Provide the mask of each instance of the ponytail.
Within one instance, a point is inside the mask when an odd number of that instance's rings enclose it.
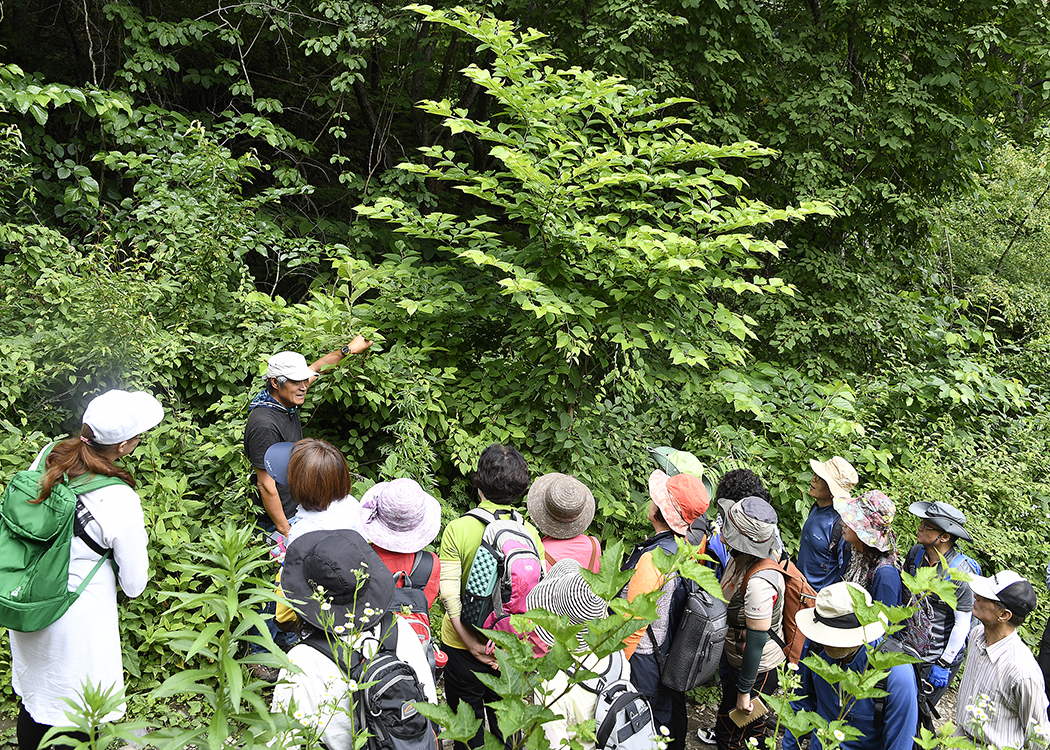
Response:
[[[85,474],[92,474],[119,478],[131,488],[135,488],[135,481],[128,471],[115,465],[107,449],[113,447],[99,445],[94,442],[94,433],[89,425],[82,425],[81,435],[56,443],[47,456],[45,464],[46,470],[40,493],[34,503],[40,503],[49,497],[53,487],[62,482],[65,478],[74,479]]]

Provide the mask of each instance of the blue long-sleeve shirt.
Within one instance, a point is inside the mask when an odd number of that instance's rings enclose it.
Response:
[[[870,593],[873,599],[889,606],[902,606],[903,585],[900,573],[893,565],[884,565],[876,569]]]
[[[814,504],[802,528],[797,565],[812,587],[818,591],[825,587],[841,580],[849,559],[849,545],[842,536],[836,545],[832,543],[833,528],[840,517],[833,505],[824,507]]]
[[[841,744],[842,750],[911,750],[918,723],[918,695],[914,668],[909,664],[892,667],[889,672],[881,731],[876,731],[874,715],[876,699],[864,699],[853,704],[845,716],[847,723],[860,731],[863,737]],[[800,663],[799,674],[801,681],[798,694],[806,696],[791,702],[796,711],[805,710],[814,711],[828,721],[837,719],[841,709],[838,689]],[[839,664],[848,671],[863,672],[868,666],[868,653],[866,648],[861,648],[848,665]],[[800,744],[789,730],[784,737],[783,750],[797,750]],[[811,750],[822,750],[821,742],[814,731],[811,740]],[[815,655],[829,663],[835,662],[820,648]],[[803,652],[803,657],[810,655],[811,645],[808,640]]]

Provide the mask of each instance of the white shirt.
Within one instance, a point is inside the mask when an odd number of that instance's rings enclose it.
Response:
[[[360,504],[353,496],[349,495],[342,499],[334,501],[323,511],[313,511],[300,507],[290,528],[287,545],[291,544],[296,539],[308,533],[315,531],[354,530],[364,535],[364,531],[361,521]]]
[[[289,657],[298,672],[291,674],[286,670],[281,671],[280,680],[274,692],[271,709],[275,712],[288,710],[294,701],[295,707],[294,717],[303,725],[321,728],[321,738],[329,750],[353,750],[353,725],[350,715],[350,689],[341,670],[331,659],[310,646],[300,643],[289,651]],[[421,643],[411,626],[402,618],[394,617],[397,633],[396,656],[412,668],[421,684],[428,702],[437,704],[437,694],[432,672]],[[360,650],[365,659],[370,659],[378,651],[379,625],[371,630],[357,634],[353,641],[348,637],[344,639],[354,648]]]
[[[1050,723],[1047,716],[1048,701],[1045,693],[1042,673],[1031,652],[1016,632],[989,646],[985,643],[985,626],[979,622],[970,633],[967,657],[958,693],[956,724],[958,728],[956,734],[975,738],[978,726],[983,724],[984,742],[997,747],[1009,746],[1013,748],[1034,747],[1045,748],[1050,740]],[[1025,744],[1028,735],[1035,738],[1036,727],[1045,733],[1043,740]],[[984,711],[984,717],[976,715],[978,710]]]
[[[49,726],[68,724],[66,713],[69,709],[63,698],[79,699],[86,679],[105,688],[123,689],[124,681],[116,599],[117,582],[128,597],[136,597],[142,593],[148,580],[147,536],[140,498],[130,487],[121,484],[106,487],[81,495],[80,500],[94,518],[86,526],[85,532],[103,547],[112,549],[112,559],[119,571],[119,580],[112,562],[103,563],[81,595],[60,619],[48,627],[33,633],[10,632],[13,688],[34,720]],[[75,537],[71,542],[68,590],[74,591],[101,558],[80,539]],[[123,705],[105,716],[104,721],[117,720],[125,713]]]

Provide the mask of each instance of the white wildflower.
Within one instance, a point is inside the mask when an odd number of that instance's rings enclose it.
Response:
[[[670,735],[669,731],[667,727],[662,725],[659,730],[662,735],[666,737]]]
[[[841,742],[845,740],[845,734],[840,730],[834,730],[833,734],[837,741]]]
[[[339,625],[334,627],[334,629],[335,633],[340,634],[344,632],[345,631],[345,627],[341,625]]]

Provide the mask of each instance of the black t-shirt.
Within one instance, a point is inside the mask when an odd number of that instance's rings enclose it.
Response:
[[[244,450],[252,466],[265,471],[265,455],[268,448],[279,442],[297,442],[303,438],[301,423],[297,412],[292,414],[260,405],[250,411],[245,430]],[[298,503],[294,501],[287,486],[277,483],[276,485],[286,518],[291,518],[297,510]],[[257,486],[257,476],[253,471],[250,480],[252,486]],[[257,491],[255,501],[261,507],[261,497]]]

